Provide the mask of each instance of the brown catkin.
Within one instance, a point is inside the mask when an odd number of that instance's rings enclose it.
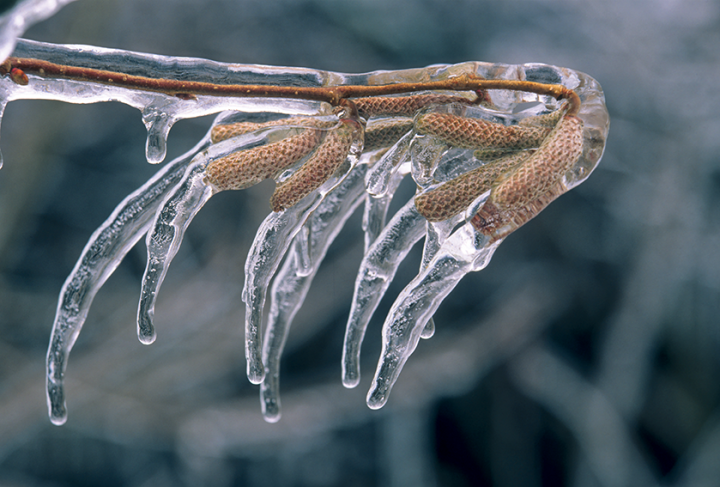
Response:
[[[267,128],[285,126],[290,127],[329,128],[336,124],[336,121],[321,121],[315,118],[309,117],[291,117],[262,123],[250,122],[240,122],[228,124],[220,124],[213,127],[211,131],[211,139],[212,143],[216,143],[240,135]]]
[[[537,215],[554,200],[567,190],[561,177],[575,164],[582,154],[583,145],[582,134],[582,122],[576,116],[565,116],[545,142],[527,161],[518,167],[494,188],[488,200],[472,219],[470,224],[481,233],[490,237],[492,242],[505,237]]]
[[[458,177],[444,183],[435,188],[415,197],[415,205],[419,213],[432,222],[444,221],[466,210],[474,200],[487,191],[491,189],[492,185],[504,174],[521,164],[532,154],[528,150],[503,157],[467,172]]]
[[[564,175],[579,158],[582,153],[583,145],[583,128],[582,121],[574,116],[565,116],[534,154],[523,164],[518,167],[493,189],[490,198],[499,209],[515,209],[525,206],[537,198]]]
[[[372,97],[362,98],[352,100],[355,104],[358,110],[359,115],[366,119],[375,116],[383,115],[390,116],[413,116],[418,110],[432,104],[442,104],[451,103],[472,104],[477,101],[460,96],[437,94],[428,94],[426,95],[400,96]]]
[[[357,127],[357,123],[351,120],[344,120],[340,127],[330,131],[317,149],[307,161],[293,174],[277,186],[271,198],[271,209],[276,212],[281,211],[294,205],[319,187],[330,178],[346,159],[348,155],[354,139],[353,135]]]
[[[536,216],[552,202],[567,190],[559,179],[543,192],[538,198],[519,208],[511,210],[501,210],[491,201],[486,202],[470,222],[473,227],[481,233],[488,236],[493,242],[505,237]]]
[[[488,162],[495,161],[503,157],[518,153],[518,150],[512,149],[479,149],[473,152],[473,156],[478,160]]]
[[[468,118],[445,113],[430,113],[421,116],[416,120],[415,128],[418,133],[435,136],[455,147],[471,149],[478,148],[503,149],[519,149],[537,148],[553,129],[549,127],[512,125],[508,126],[480,119]]]
[[[297,162],[310,153],[319,144],[322,134],[322,130],[307,129],[296,135],[288,137],[279,141],[250,149],[239,151],[211,162],[206,169],[205,176],[206,181],[214,186],[218,191],[243,189],[273,177],[283,170]]]

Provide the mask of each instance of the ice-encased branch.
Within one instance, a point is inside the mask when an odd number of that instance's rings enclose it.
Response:
[[[50,99],[76,103],[119,101],[139,109],[148,131],[145,156],[153,163],[164,158],[167,133],[177,120],[231,109],[246,113],[258,113],[264,122],[274,118],[269,114],[325,116],[332,114],[330,104],[317,101],[290,100],[293,93],[321,93],[317,99],[339,106],[343,96],[372,96],[440,89],[476,91],[480,79],[493,89],[492,95],[477,96],[488,106],[462,104],[463,116],[483,118],[490,121],[506,119],[513,125],[519,103],[539,103],[542,109],[557,110],[559,98],[571,97],[571,105],[584,125],[582,157],[562,176],[561,185],[564,191],[584,181],[600,160],[607,131],[607,119],[602,92],[594,80],[577,72],[545,65],[506,66],[478,62],[397,72],[382,72],[351,75],[303,69],[231,65],[198,59],[166,57],[89,47],[59,46],[21,40],[14,55],[90,70],[112,69],[122,79],[122,73],[160,82],[170,80],[177,89],[167,92],[82,79],[43,76],[41,71],[29,72],[26,86],[17,75],[0,78],[0,109],[15,99]],[[68,353],[79,332],[92,297],[129,248],[152,227],[148,238],[149,258],[139,310],[139,337],[149,343],[155,336],[151,321],[157,292],[189,222],[213,193],[204,177],[204,154],[175,173],[166,168],[154,183],[164,188],[143,211],[128,216],[113,248],[92,275],[84,276],[84,263],[105,228],[97,231],[65,287],[59,308],[80,318],[56,321],[48,359],[48,391],[54,420],[64,421],[62,382]],[[312,236],[314,214],[360,157],[358,140],[357,151],[341,171],[311,194],[300,193],[301,201],[268,218],[258,234],[246,266],[246,349],[249,379],[260,383],[267,370],[276,372],[287,326],[301,301],[324,253],[321,238],[333,239],[336,229]],[[427,226],[419,213],[414,231],[388,244],[400,262],[410,246],[427,232],[421,273],[398,298],[384,327],[383,354],[369,398],[370,407],[381,407],[404,362],[414,348],[432,314],[464,274],[484,266],[498,243],[485,240],[466,222],[484,200],[478,197],[466,212]],[[402,175],[411,167],[416,182],[424,189],[455,174],[445,169],[444,179],[434,181],[451,142],[437,143],[407,124],[407,132],[370,171],[365,189],[377,198],[368,200],[365,223],[368,247],[382,232],[387,206]],[[261,327],[266,289],[293,241],[294,245],[282,272],[294,286],[273,290],[273,301],[288,301],[285,316],[272,316],[268,331],[272,341],[261,355]],[[254,96],[278,92],[283,98],[249,98],[181,92],[182,80],[193,83],[250,86]],[[263,387],[267,417],[273,418],[273,398],[278,397],[274,374]],[[470,151],[458,152],[444,162],[466,171],[475,165]],[[90,291],[79,292],[81,306],[62,301],[72,295],[73,278],[87,281]],[[354,327],[355,337],[348,341],[358,348],[350,354],[356,359],[365,324]],[[299,165],[277,179],[281,184],[297,173]],[[373,306],[361,307],[352,314],[371,314]],[[151,193],[134,196],[152,198],[152,181],[142,189]],[[235,139],[232,151],[246,147]],[[340,227],[346,215],[337,214],[336,221]],[[106,224],[121,216],[119,208]],[[406,212],[416,211],[411,201]],[[157,218],[154,225],[149,222],[154,212]],[[446,238],[457,224],[462,227]],[[391,233],[393,222],[384,228]]]
[[[147,128],[146,155],[149,162],[158,163],[165,158],[167,137],[170,129],[178,120],[203,116],[233,110],[249,113],[318,114],[321,110],[321,103],[304,100],[277,100],[234,97],[198,96],[188,99],[160,92],[146,91],[85,80],[44,77],[29,75],[29,83],[25,85],[16,84],[9,76],[0,77],[0,102],[5,103],[15,100],[28,99],[56,100],[69,103],[84,104],[112,101],[120,102],[140,110],[143,122]],[[171,57],[88,46],[66,46],[19,39],[12,56],[47,61],[61,65],[76,66],[160,79],[204,80],[213,83],[230,83],[245,84],[256,83],[265,76],[279,80],[297,78],[309,86],[321,85],[328,80],[324,72],[294,68],[282,68],[268,69],[266,76],[249,66],[233,65],[196,58]]]

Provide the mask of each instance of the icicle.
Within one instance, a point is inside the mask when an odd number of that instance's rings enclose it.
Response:
[[[359,361],[361,344],[369,321],[392,280],[399,265],[405,257],[414,243],[422,237],[424,229],[424,221],[415,208],[413,200],[411,200],[394,216],[363,258],[356,281],[352,304],[345,335],[342,362],[342,380],[345,387],[351,388],[356,386],[360,379]]]
[[[153,323],[154,309],[158,292],[173,258],[178,251],[188,225],[213,194],[213,189],[204,180],[205,161],[201,159],[200,163],[195,163],[183,180],[166,200],[157,213],[152,231],[148,232],[146,242],[148,255],[146,268],[143,277],[141,295],[138,308],[137,323],[138,340],[145,344],[152,344],[156,337]]]
[[[371,167],[366,178],[366,189],[369,184],[382,194],[371,196],[373,192],[368,190],[369,196],[365,201],[362,224],[364,235],[364,253],[366,253],[377,238],[386,224],[387,213],[395,192],[405,176],[409,173],[409,164],[404,164],[410,139],[410,134],[406,134],[407,139],[398,141],[389,149],[384,152],[376,162],[370,162]]]
[[[414,136],[414,132],[410,131],[405,135],[391,148],[382,157],[368,172],[366,179],[366,189],[369,194],[375,197],[382,197],[390,192],[392,177],[395,172],[399,171],[407,156],[407,153]]]
[[[367,399],[368,406],[373,409],[378,409],[386,403],[389,394],[403,366],[416,347],[426,322],[435,312],[444,299],[468,272],[480,270],[486,266],[500,241],[488,245],[489,239],[475,231],[470,224],[465,224],[448,239],[425,270],[409,283],[395,301],[383,326],[382,353]]]
[[[296,235],[293,249],[275,278],[271,293],[271,306],[263,344],[262,358],[265,365],[265,376],[260,388],[261,406],[264,418],[269,422],[277,422],[280,418],[279,377],[281,355],[291,322],[302,304],[314,277],[328,249],[346,221],[357,207],[365,199],[364,186],[366,165],[360,165],[355,167],[337,188],[327,195],[310,217],[303,228],[312,228],[313,231],[308,233],[309,241],[307,246],[297,242],[304,230]],[[304,272],[300,254],[307,249],[313,253],[308,256],[311,267]]]
[[[352,120],[343,119],[340,127],[331,131],[317,150],[299,169],[277,185],[271,205],[276,205],[275,196],[282,194],[282,198],[293,199],[303,194],[301,199],[288,208],[268,216],[258,230],[245,265],[246,280],[243,290],[243,300],[246,305],[245,324],[245,342],[248,380],[255,384],[262,383],[265,372],[261,357],[261,337],[260,332],[267,288],[290,244],[308,217],[335,186],[339,184],[357,162],[357,149],[362,143],[362,130],[360,124]],[[313,192],[305,195],[307,183],[315,184],[312,166],[318,167],[326,163],[337,164],[342,157],[343,161],[338,169],[334,170],[330,177]],[[344,142],[343,132],[350,130],[350,147],[337,145]],[[335,133],[341,137],[335,138]],[[295,188],[291,187],[290,180]]]
[[[3,96],[1,100],[0,98],[0,125],[2,120],[7,103],[7,101]],[[3,165],[3,158],[1,150],[0,152],[0,169],[2,169]]]
[[[166,156],[167,148],[167,139],[169,131],[175,120],[155,107],[147,107],[142,112],[143,122],[147,129],[146,152],[146,157],[149,162],[154,164],[162,162]]]
[[[409,172],[402,169],[392,173],[387,185],[387,193],[381,196],[375,197],[369,196],[365,201],[362,226],[365,236],[364,252],[366,253],[372,244],[377,238],[386,224],[387,213],[395,192],[403,179]]]
[[[365,202],[363,216],[362,227],[364,234],[364,255],[368,251],[370,247],[375,241],[384,227],[386,222],[387,212],[392,198],[388,195],[376,198],[369,195]]]
[[[424,243],[423,254],[420,269],[420,271],[425,270],[453,229],[457,223],[456,219],[438,223],[426,222],[426,235]],[[430,318],[423,329],[421,334],[421,338],[428,339],[434,335],[435,331],[435,324],[434,319]]]
[[[249,381],[256,384],[262,383],[264,371],[260,354],[261,349],[259,336],[261,325],[267,287],[295,235],[296,235],[307,216],[319,203],[319,198],[310,197],[295,206],[280,213],[271,213],[264,221],[259,228],[245,264],[245,282],[242,297],[246,307],[245,322],[247,373]]]
[[[63,380],[69,354],[82,328],[94,296],[129,251],[149,229],[154,213],[167,193],[181,180],[193,155],[210,143],[206,137],[192,150],[164,167],[144,185],[122,201],[107,220],[91,236],[72,272],[67,279],[61,290],[47,355],[47,390],[50,418],[54,424],[63,424],[67,416],[63,386]]]

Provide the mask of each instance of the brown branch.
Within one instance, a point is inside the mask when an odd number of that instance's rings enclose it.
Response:
[[[297,87],[266,85],[252,85],[222,84],[194,81],[184,81],[161,78],[152,78],[104,70],[58,64],[36,59],[10,57],[0,67],[0,75],[15,73],[13,80],[25,73],[36,75],[45,78],[59,78],[93,82],[124,87],[124,88],[163,93],[185,99],[192,99],[193,95],[244,97],[272,97],[322,101],[337,106],[346,103],[347,98],[359,98],[426,91],[440,90],[481,92],[490,89],[521,91],[551,96],[557,99],[567,99],[570,104],[568,115],[576,115],[580,105],[580,99],[574,91],[563,86],[516,80],[490,80],[474,76],[464,75],[444,80],[412,83],[401,83],[373,86],[351,85],[331,87]]]

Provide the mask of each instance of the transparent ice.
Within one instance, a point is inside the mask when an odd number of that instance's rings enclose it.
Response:
[[[363,132],[358,130],[346,160],[331,178],[292,207],[269,215],[259,228],[246,262],[244,291],[247,374],[250,381],[260,385],[262,411],[268,422],[280,419],[279,377],[280,357],[291,324],[328,249],[352,212],[364,202],[365,255],[359,270],[345,338],[342,363],[342,382],[352,388],[360,379],[360,348],[367,324],[411,246],[426,237],[420,272],[395,300],[381,332],[383,349],[366,403],[372,408],[383,407],[401,370],[422,337],[430,338],[435,330],[432,315],[465,274],[485,268],[502,239],[494,240],[476,231],[469,222],[488,195],[480,195],[466,211],[444,222],[428,223],[411,200],[388,219],[388,207],[401,180],[410,174],[421,193],[485,163],[468,151],[411,130],[387,147],[362,153]],[[208,133],[191,151],[163,166],[146,184],[122,201],[102,226],[93,233],[61,291],[47,357],[48,405],[52,422],[62,425],[67,417],[63,381],[69,353],[82,328],[94,296],[129,251],[145,235],[148,255],[138,310],[138,338],[144,343],[152,343],[156,336],[153,320],[155,302],[167,269],[180,246],[186,228],[217,189],[205,179],[205,170],[212,162],[233,153],[272,142],[293,130],[292,124],[278,124],[213,144]],[[84,46],[63,46],[19,40],[12,56],[108,70],[154,78],[193,80],[225,84],[270,84],[298,86],[375,85],[436,80],[469,73],[487,78],[518,79],[563,85],[576,91],[583,102],[578,116],[584,121],[584,154],[561,181],[567,191],[586,179],[601,159],[609,123],[601,88],[592,78],[572,70],[537,64],[515,66],[475,62],[394,72],[389,71],[352,75],[306,69],[224,64],[201,59],[174,58]],[[330,105],[321,102],[283,99],[198,96],[188,99],[85,81],[30,76],[26,86],[15,84],[8,76],[0,78],[0,111],[10,101],[21,99],[50,99],[79,104],[117,100],[138,109],[147,129],[146,158],[154,164],[165,159],[167,134],[177,120],[218,113],[214,125],[242,121],[251,113],[255,122],[302,115],[323,119],[334,116]],[[448,110],[505,124],[517,124],[524,118],[557,109],[559,102],[550,97],[516,91],[490,90],[491,106],[430,106],[426,110]],[[262,319],[269,288],[270,310],[266,323]],[[285,178],[300,166],[294,166],[279,177]],[[359,121],[372,128],[373,119]]]
[[[75,0],[24,0],[19,2],[2,15],[0,15],[0,59],[5,60],[13,51],[17,38],[21,36],[30,26],[51,16],[66,4],[70,3]]]

